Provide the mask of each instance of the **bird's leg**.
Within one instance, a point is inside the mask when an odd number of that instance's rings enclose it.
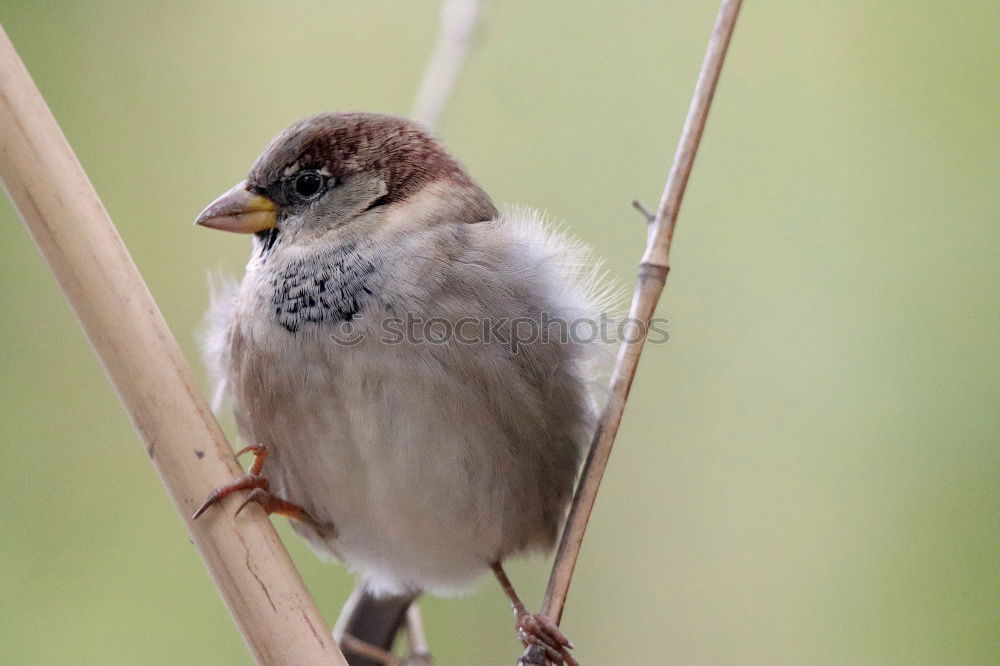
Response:
[[[511,602],[518,637],[525,647],[536,645],[544,649],[549,660],[556,664],[565,664],[569,666],[578,666],[578,663],[568,650],[574,646],[553,620],[546,615],[529,613],[515,591],[500,562],[496,561],[492,565],[492,569],[506,595]]]
[[[225,485],[215,489],[193,515],[192,520],[196,519],[210,507],[239,490],[251,490],[251,492],[238,508],[236,514],[240,513],[251,502],[258,502],[268,514],[276,513],[298,521],[308,523],[320,530],[321,524],[302,507],[272,494],[269,489],[269,480],[261,474],[263,467],[268,455],[268,449],[263,445],[250,445],[235,453],[237,457],[251,451],[255,456],[246,474]]]

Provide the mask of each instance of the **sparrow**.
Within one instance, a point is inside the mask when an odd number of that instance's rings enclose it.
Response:
[[[580,464],[595,425],[594,384],[602,353],[578,322],[595,323],[608,306],[612,288],[588,249],[551,226],[538,211],[517,206],[500,211],[460,164],[424,126],[403,118],[372,113],[342,112],[317,115],[297,122],[273,139],[242,181],[204,209],[195,222],[209,228],[253,235],[252,252],[241,282],[215,289],[203,343],[205,360],[216,385],[216,404],[230,399],[239,434],[256,456],[246,475],[212,493],[195,517],[235,491],[250,490],[240,508],[252,502],[291,519],[294,529],[320,555],[337,559],[358,575],[359,583],[335,631],[351,664],[378,663],[352,649],[360,641],[388,651],[409,607],[418,594],[457,595],[492,570],[512,603],[518,636],[525,645],[541,645],[553,663],[574,663],[568,639],[550,618],[527,612],[501,565],[513,555],[552,549],[564,518]]]

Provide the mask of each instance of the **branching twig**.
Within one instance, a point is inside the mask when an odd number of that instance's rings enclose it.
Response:
[[[428,63],[410,116],[434,130],[437,124],[471,46],[479,11],[479,0],[444,0],[442,4],[440,34],[433,53]]]
[[[103,206],[6,34],[0,29],[0,177],[27,227],[65,294],[132,419],[161,478],[257,663],[271,664],[346,664],[264,511],[255,506],[235,524],[232,511],[219,511],[194,526],[188,518],[208,492],[241,473],[230,447],[199,392],[194,377]]]
[[[560,543],[547,590],[542,612],[558,622],[561,618],[573,572],[587,525],[622,416],[651,320],[668,274],[670,248],[679,209],[742,0],[723,0],[713,31],[674,159],[657,212],[649,227],[646,251],[642,258],[629,315],[631,324],[617,358],[611,381],[609,401],[600,419]],[[523,663],[543,663],[537,650],[529,649],[522,658]]]

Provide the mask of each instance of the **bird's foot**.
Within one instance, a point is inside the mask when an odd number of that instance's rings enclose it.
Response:
[[[522,610],[516,614],[515,620],[517,635],[525,647],[538,646],[545,651],[547,659],[553,664],[571,666],[578,666],[578,663],[569,651],[574,645],[553,620],[544,614],[532,614]]]
[[[225,485],[213,490],[205,501],[193,515],[192,520],[197,519],[209,508],[235,492],[243,489],[252,491],[236,510],[237,516],[249,503],[259,503],[268,514],[276,513],[311,525],[319,531],[328,531],[330,526],[324,526],[302,507],[271,493],[269,489],[269,480],[261,474],[269,450],[264,445],[252,445],[244,448],[236,453],[237,457],[251,451],[255,457],[246,474]]]
[[[518,637],[526,648],[537,648],[544,652],[545,659],[539,654],[538,659],[557,665],[578,666],[578,663],[569,651],[574,645],[551,618],[541,613],[535,614],[529,613],[514,589],[500,561],[496,560],[491,566],[501,586],[511,603],[515,619],[515,625]]]

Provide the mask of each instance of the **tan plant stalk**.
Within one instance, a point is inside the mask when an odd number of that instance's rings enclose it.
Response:
[[[678,213],[741,4],[741,0],[723,0],[713,30],[674,158],[658,209],[649,221],[646,249],[639,266],[639,273],[629,313],[631,323],[617,357],[612,377],[608,402],[599,421],[557,552],[543,605],[542,612],[558,622],[561,618],[573,573],[584,535],[623,414],[649,327],[669,271],[669,255]],[[530,647],[522,657],[522,663],[544,663],[544,653]]]
[[[188,518],[210,491],[241,474],[230,447],[198,389],[192,373],[103,206],[39,92],[4,31],[0,27],[0,179],[79,320],[140,435],[152,461],[257,663],[271,664],[346,664],[267,516],[259,506],[252,506],[235,522],[232,511],[216,511],[194,525]]]

